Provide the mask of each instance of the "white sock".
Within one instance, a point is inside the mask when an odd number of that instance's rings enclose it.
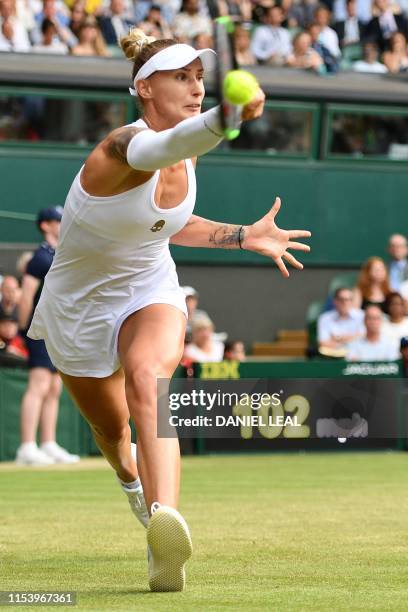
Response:
[[[138,478],[135,480],[131,482],[125,482],[122,480],[118,478],[119,481],[123,488],[129,490],[129,489],[134,490],[138,489],[142,487],[141,483],[140,478]]]

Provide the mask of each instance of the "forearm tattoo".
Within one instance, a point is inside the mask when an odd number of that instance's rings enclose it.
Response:
[[[109,140],[108,145],[108,151],[110,156],[115,158],[123,162],[127,163],[127,149],[129,144],[131,140],[134,136],[145,128],[126,127],[117,131],[113,134]]]
[[[240,247],[240,231],[241,233],[241,242],[243,240],[241,226],[235,225],[224,224],[220,224],[210,233],[209,238],[210,245],[211,245],[217,248],[233,249],[234,248]]]

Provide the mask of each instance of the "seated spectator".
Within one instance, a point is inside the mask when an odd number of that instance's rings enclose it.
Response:
[[[355,307],[365,309],[369,305],[377,305],[384,310],[387,296],[390,292],[388,272],[384,262],[380,257],[370,257],[363,265],[358,280],[357,285],[353,290],[353,303]]]
[[[234,44],[235,58],[239,66],[251,66],[256,64],[256,59],[254,55],[251,50],[251,41],[250,34],[249,30],[242,25],[237,25],[234,32],[233,39]]]
[[[17,336],[18,332],[18,320],[16,314],[7,314],[4,312],[0,312],[0,348],[7,348],[11,341]]]
[[[383,314],[380,307],[372,304],[367,306],[364,319],[366,332],[364,337],[351,343],[348,348],[346,359],[349,361],[390,361],[398,359],[398,350],[396,350],[395,344],[382,334],[383,318]]]
[[[299,32],[293,40],[293,52],[288,56],[286,64],[290,67],[314,71],[318,73],[326,72],[323,60],[322,58],[316,50],[312,48],[312,40],[310,34],[306,32]]]
[[[394,234],[389,237],[388,249],[391,259],[389,266],[389,277],[391,289],[398,292],[400,289],[401,284],[408,276],[408,263],[407,259],[408,253],[408,247],[407,238],[401,234]]]
[[[405,378],[408,378],[408,336],[401,338],[400,345],[400,357],[402,360],[403,374]]]
[[[172,27],[175,37],[181,42],[191,44],[194,38],[199,34],[204,33],[212,36],[212,23],[209,17],[200,13],[199,6],[199,0],[183,0],[182,10],[175,18]]]
[[[366,42],[363,46],[363,59],[357,61],[352,64],[352,70],[357,72],[383,74],[388,72],[387,68],[385,65],[378,61],[379,56],[379,52],[377,44],[373,42]]]
[[[284,16],[282,8],[278,5],[267,8],[263,21],[264,25],[260,26],[256,29],[252,39],[251,46],[252,52],[260,63],[267,63],[278,66],[284,64],[292,51],[291,39],[288,30],[282,27]]]
[[[121,37],[127,35],[131,26],[134,24],[126,18],[126,8],[123,0],[110,0],[110,9],[107,15],[99,18],[99,24],[102,34],[104,40],[107,45],[117,45]]]
[[[223,360],[230,360],[242,362],[246,359],[245,347],[243,342],[238,340],[234,340],[225,342]]]
[[[317,336],[319,351],[323,354],[327,353],[326,349],[339,351],[338,356],[345,355],[347,348],[350,343],[363,336],[365,332],[364,321],[364,312],[360,309],[354,308],[352,303],[353,297],[352,292],[349,288],[341,287],[334,292],[334,309],[323,313],[319,316],[317,326]]]
[[[213,37],[205,33],[199,33],[193,40],[193,47],[198,50],[203,49],[210,48],[214,48],[214,42]]]
[[[388,317],[384,322],[383,328],[384,336],[391,340],[395,345],[397,350],[399,349],[400,339],[404,336],[408,336],[408,316],[405,316],[405,305],[402,296],[396,292],[391,292],[387,297],[385,308]]]
[[[165,20],[161,12],[161,6],[153,4],[150,8],[146,16],[145,20],[137,24],[138,29],[139,28],[149,36],[153,36],[157,39],[170,39],[173,37],[172,32],[168,24]]]
[[[59,37],[57,28],[54,22],[46,18],[45,18],[42,23],[41,27],[42,37],[41,43],[33,46],[32,51],[36,53],[67,54],[68,52],[68,47]]]
[[[346,5],[347,14],[344,20],[335,22],[334,29],[336,31],[339,41],[340,47],[345,47],[349,45],[359,44],[362,39],[364,30],[364,26],[363,22],[359,21],[357,14],[357,0],[347,0]]]
[[[390,39],[390,50],[384,52],[383,61],[389,72],[393,73],[406,72],[408,68],[407,40],[404,34],[400,32],[395,32]]]
[[[65,11],[61,10],[61,6],[57,4],[56,0],[43,0],[42,9],[35,17],[36,23],[36,27],[30,34],[33,44],[37,45],[42,44],[43,35],[41,27],[44,20],[45,19],[51,20],[56,28],[59,39],[70,48],[77,43],[77,39],[69,27],[70,18],[68,9]]]
[[[196,362],[217,362],[222,361],[224,352],[224,344],[213,337],[214,331],[214,325],[210,318],[204,314],[196,314],[193,319],[191,325],[191,342],[185,346],[184,359]]]
[[[78,44],[73,47],[71,51],[72,55],[79,56],[108,56],[108,52],[100,30],[96,20],[93,16],[89,16],[84,20],[79,29],[78,36]]]
[[[329,9],[326,6],[322,5],[315,10],[315,22],[320,28],[320,32],[318,41],[323,47],[327,49],[332,56],[338,60],[341,56],[338,36],[335,30],[329,27],[331,16]]]
[[[69,27],[71,31],[72,31],[76,38],[78,38],[80,26],[85,19],[87,15],[85,9],[85,5],[83,0],[76,0],[72,7],[71,14],[71,19],[69,23]]]
[[[311,38],[312,43],[311,45],[314,50],[319,54],[323,61],[325,69],[328,73],[335,74],[339,69],[339,60],[320,42],[320,38],[321,28],[317,23],[312,23],[308,28],[308,32]]]
[[[244,21],[249,23],[252,19],[252,4],[251,0],[218,0],[218,6],[219,14],[223,16],[226,15],[232,16],[236,20]]]
[[[0,315],[10,315],[17,319],[18,313],[18,305],[20,297],[20,290],[18,282],[15,276],[7,275],[3,277],[0,288]]]
[[[370,20],[366,27],[364,38],[367,42],[375,42],[381,51],[389,49],[391,36],[396,32],[402,32],[406,37],[408,34],[408,25],[407,18],[401,14],[394,14],[392,8],[392,0],[375,0],[375,4],[378,14]]]
[[[19,21],[16,14],[16,0],[0,0],[0,51],[28,52],[30,49],[30,41],[27,31],[22,22]]]
[[[293,3],[286,11],[288,27],[293,28],[307,28],[309,24],[313,22],[316,9],[319,3],[318,0],[302,0]]]

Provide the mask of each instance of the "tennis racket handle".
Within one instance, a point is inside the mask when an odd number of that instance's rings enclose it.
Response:
[[[224,100],[221,106],[221,114],[222,124],[224,136],[227,140],[232,140],[238,137],[240,133],[240,129],[242,121],[241,117],[242,115],[242,106],[234,105]]]

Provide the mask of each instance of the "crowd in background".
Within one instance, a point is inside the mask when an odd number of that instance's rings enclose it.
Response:
[[[361,268],[355,287],[339,286],[328,301],[326,312],[322,313],[318,320],[317,335],[319,354],[331,357],[344,357],[351,361],[390,361],[398,359],[408,345],[408,247],[407,238],[400,234],[395,234],[390,237],[388,247],[390,258],[389,266],[379,257],[371,257],[365,261]]]
[[[317,74],[335,73],[342,68],[374,73],[401,72],[408,70],[407,38],[408,34],[408,0],[325,0],[324,4],[315,0],[218,0],[220,13],[232,15],[236,23],[234,39],[236,57],[239,64],[247,66],[263,64],[309,70]],[[212,25],[205,0],[0,0],[0,51],[69,54],[79,56],[119,56],[117,41],[135,25],[156,38],[173,38],[200,48],[213,46]]]

